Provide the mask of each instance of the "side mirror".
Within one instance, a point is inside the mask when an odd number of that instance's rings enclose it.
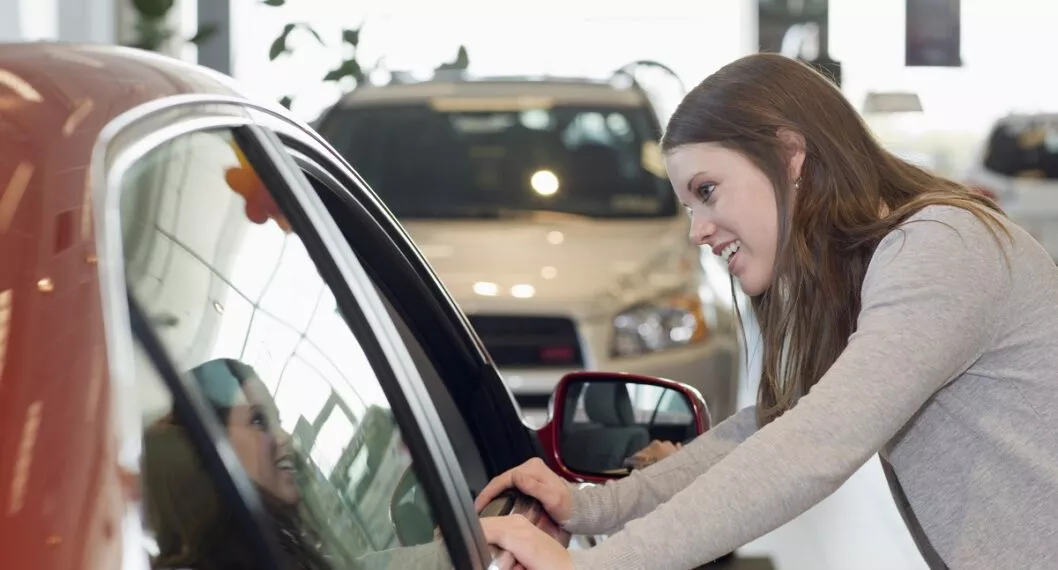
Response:
[[[538,432],[554,466],[561,475],[573,481],[601,481],[625,476],[631,472],[630,458],[655,441],[685,444],[710,428],[710,416],[704,400],[699,392],[690,386],[659,378],[621,373],[591,372],[569,373],[561,379],[554,393],[551,421]]]
[[[429,543],[435,539],[432,513],[424,493],[412,468],[408,467],[401,476],[391,497],[389,508],[389,515],[396,539],[400,546],[405,547]]]

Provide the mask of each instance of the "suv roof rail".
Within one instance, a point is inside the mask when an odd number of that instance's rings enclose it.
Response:
[[[612,78],[626,77],[631,80],[634,87],[644,90],[635,73],[636,69],[643,67],[659,69],[674,78],[677,82],[681,91],[685,94],[687,91],[686,86],[682,79],[672,68],[665,64],[654,60],[635,60],[615,70],[612,74]]]

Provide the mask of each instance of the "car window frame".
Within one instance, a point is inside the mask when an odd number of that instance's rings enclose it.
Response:
[[[336,221],[340,223],[347,220],[370,221],[377,229],[373,236],[363,231],[364,242],[358,241],[361,236],[346,236],[375,283],[385,294],[427,352],[441,376],[442,385],[434,388],[448,391],[476,438],[481,438],[479,449],[494,476],[532,457],[544,457],[544,451],[534,430],[523,421],[513,396],[467,318],[399,222],[354,168],[325,140],[307,125],[282,114],[264,111],[262,120],[275,132],[288,151],[299,153],[312,161],[298,166],[315,168],[335,185],[330,188],[344,205],[347,217]],[[410,295],[424,302],[413,310],[401,305]],[[375,265],[376,258],[401,259],[382,270]],[[438,363],[443,356],[451,363],[451,369]],[[476,429],[482,422],[487,423],[488,431]]]
[[[99,250],[98,255],[104,307],[108,317],[108,352],[110,370],[121,405],[123,464],[138,474],[142,443],[139,403],[135,396],[136,379],[132,373],[132,338],[122,248],[120,204],[122,180],[131,165],[159,146],[177,137],[212,128],[230,128],[260,176],[267,180],[277,202],[284,206],[327,284],[331,287],[347,324],[364,349],[386,396],[432,505],[436,523],[440,527],[451,562],[456,567],[486,568],[492,559],[479,537],[480,526],[469,522],[458,505],[469,503],[466,491],[457,487],[463,479],[448,463],[437,460],[451,448],[442,431],[435,428],[440,422],[429,398],[424,396],[418,373],[400,342],[395,326],[388,319],[374,290],[363,285],[370,282],[319,198],[305,188],[309,187],[274,134],[254,119],[244,100],[228,96],[184,95],[157,100],[132,109],[111,122],[99,136],[93,154],[93,186],[98,206],[94,212]],[[221,430],[209,435],[213,454],[234,457]],[[246,475],[239,466],[226,465],[225,470],[210,472],[220,483]],[[166,120],[165,113],[183,115],[177,120]],[[201,421],[203,410],[198,408],[195,421]]]
[[[354,170],[350,169],[351,176],[343,176],[336,152],[314,149],[289,136],[283,140],[291,152],[301,155],[305,161],[298,164],[312,171],[342,204],[349,219],[373,218],[388,236],[384,245],[377,240],[346,234],[351,246],[364,261],[375,283],[383,292],[424,349],[440,376],[440,385],[431,386],[431,391],[445,392],[458,408],[463,422],[468,425],[493,476],[534,456],[543,456],[536,434],[521,418],[513,396],[467,318],[397,221]],[[409,270],[414,276],[372,267],[373,259],[381,246],[403,256],[405,274]],[[435,314],[426,316],[423,306],[408,307],[408,285],[419,287],[421,295],[431,299],[426,304]],[[461,348],[463,357],[457,364],[450,356]],[[377,203],[381,209],[374,214],[368,209],[371,203]],[[434,399],[440,410],[447,407]],[[392,228],[381,227],[383,223],[391,224]]]

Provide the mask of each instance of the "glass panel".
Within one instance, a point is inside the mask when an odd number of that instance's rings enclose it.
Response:
[[[393,500],[403,501],[409,492],[398,483],[417,480],[388,401],[361,345],[337,310],[334,297],[298,235],[292,232],[261,179],[247,162],[230,130],[217,130],[184,135],[153,150],[133,165],[121,182],[125,259],[128,283],[175,362],[206,395],[225,428],[233,449],[263,499],[287,558],[279,567],[304,569],[407,568],[444,568],[450,566],[444,543],[431,532],[415,544],[401,544],[390,513]],[[221,504],[214,484],[204,472],[185,433],[184,418],[174,417],[156,387],[142,391],[145,434],[145,507],[158,546],[153,555],[155,568],[252,568],[246,544],[230,524],[231,506]],[[426,502],[421,501],[399,519],[430,531],[436,527]]]

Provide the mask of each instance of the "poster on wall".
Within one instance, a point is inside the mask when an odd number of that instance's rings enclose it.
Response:
[[[758,14],[758,44],[760,52],[779,53],[808,63],[831,79],[840,87],[841,83],[841,64],[830,57],[828,51],[828,33],[829,19],[828,0],[757,0]]]
[[[906,0],[905,67],[961,67],[961,0]]]

